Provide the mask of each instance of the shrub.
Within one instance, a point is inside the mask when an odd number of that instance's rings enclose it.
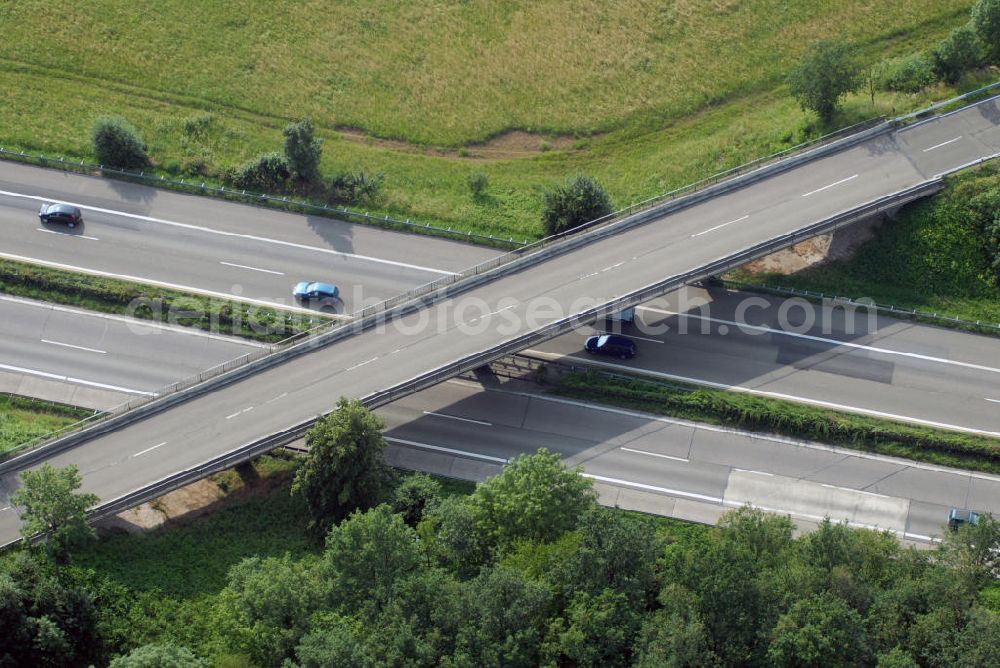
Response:
[[[594,179],[581,175],[571,179],[563,186],[545,193],[542,217],[544,228],[547,235],[553,235],[576,227],[582,224],[610,214],[613,210],[610,198],[602,186]]]
[[[477,172],[468,175],[467,182],[469,189],[474,199],[479,199],[484,197],[489,186],[489,180],[487,175],[481,172]]]
[[[99,164],[120,169],[141,169],[149,165],[146,145],[140,137],[135,127],[122,117],[114,116],[106,116],[98,119],[92,128],[91,137],[94,152]]]
[[[422,519],[428,506],[438,500],[441,495],[441,484],[425,473],[411,473],[403,479],[394,491],[392,503],[393,512],[402,514],[405,522],[412,527],[416,527]]]
[[[934,72],[938,77],[947,83],[952,84],[956,83],[964,72],[980,64],[982,60],[982,49],[975,31],[970,24],[956,29],[938,46],[931,51],[931,59]]]
[[[356,173],[342,172],[332,177],[328,187],[328,199],[331,203],[354,204],[374,201],[378,198],[385,176],[381,173],[370,175],[359,169]]]
[[[321,154],[321,139],[314,137],[314,127],[310,120],[306,119],[300,122],[289,124],[284,130],[284,155],[290,170],[297,180],[309,183],[317,181],[319,177],[319,165]]]
[[[284,157],[277,153],[267,153],[259,156],[232,171],[227,178],[233,186],[243,189],[262,192],[283,190],[290,175],[290,171]]]
[[[883,81],[883,87],[889,91],[908,93],[915,93],[934,83],[935,79],[934,71],[930,61],[924,54],[917,54],[901,60],[890,61],[886,67],[886,71]]]

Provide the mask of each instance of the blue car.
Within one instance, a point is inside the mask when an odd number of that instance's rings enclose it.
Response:
[[[637,347],[633,340],[626,337],[614,335],[602,335],[589,337],[585,344],[586,351],[591,354],[600,354],[618,357],[621,359],[628,359],[634,357],[637,353]]]
[[[306,302],[312,304],[317,303],[321,305],[330,305],[335,303],[339,298],[339,289],[334,285],[326,283],[316,282],[300,282],[294,288],[292,292],[294,298],[300,302]]]

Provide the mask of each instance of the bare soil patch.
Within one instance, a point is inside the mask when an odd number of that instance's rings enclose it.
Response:
[[[485,142],[468,144],[458,148],[448,148],[419,145],[400,140],[372,137],[360,128],[342,127],[336,130],[344,140],[390,150],[457,159],[476,160],[504,160],[531,157],[550,151],[568,151],[573,149],[575,138],[568,135],[552,135],[528,132],[523,130],[509,130],[499,134]]]

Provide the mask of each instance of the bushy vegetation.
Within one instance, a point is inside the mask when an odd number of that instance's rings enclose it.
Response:
[[[546,235],[551,235],[566,231],[608,215],[614,210],[609,196],[603,187],[595,180],[587,176],[579,175],[570,179],[563,185],[545,193],[542,220]]]
[[[517,459],[503,473],[466,496],[431,496],[415,529],[386,504],[354,513],[331,528],[321,549],[283,542],[279,536],[307,536],[304,508],[269,523],[241,510],[242,523],[204,528],[196,524],[146,536],[120,536],[94,568],[72,567],[57,577],[45,563],[14,555],[0,561],[0,616],[15,622],[1,653],[32,647],[34,662],[66,656],[103,665],[116,655],[129,655],[116,666],[173,665],[172,657],[195,657],[212,665],[307,666],[784,666],[989,665],[1000,649],[1000,619],[991,592],[999,563],[1000,525],[990,518],[949,535],[934,552],[903,549],[892,536],[824,521],[814,533],[794,539],[791,521],[746,508],[729,512],[716,528],[689,526],[596,506],[587,482],[543,452]],[[234,563],[222,582],[182,597],[156,585],[178,565],[231,560],[197,544],[200,536],[260,543],[261,553]],[[20,637],[36,628],[21,612],[52,610],[51,596],[60,591],[76,596],[76,606],[63,606],[50,624],[65,640],[60,655]],[[130,544],[147,544],[148,559],[136,562]],[[115,565],[140,577],[129,580],[116,575]],[[521,509],[513,527],[506,507]],[[158,564],[152,550],[160,550],[169,562]],[[254,535],[259,526],[272,540]]]
[[[654,413],[755,431],[779,434],[961,468],[1000,473],[1000,440],[893,422],[886,420],[753,395],[705,388],[691,390],[678,386],[671,386],[640,378],[611,377],[595,372],[571,374],[562,380],[556,391],[567,396],[599,401]]]
[[[283,192],[291,175],[291,171],[285,156],[274,152],[262,154],[255,158],[232,170],[226,177],[233,187],[257,193]]]
[[[366,204],[372,204],[376,202],[381,191],[386,176],[381,173],[374,174],[366,173],[363,169],[355,172],[344,171],[336,174],[328,181],[327,198],[330,203],[355,205]]]
[[[93,150],[98,162],[103,165],[124,170],[140,170],[148,166],[149,161],[146,144],[142,141],[136,128],[123,118],[116,116],[106,116],[98,119],[91,128],[91,139]]]
[[[748,281],[793,287],[858,298],[869,297],[878,303],[963,318],[967,320],[1000,323],[1000,291],[997,271],[1000,246],[997,241],[996,203],[1000,187],[1000,170],[989,166],[950,178],[944,191],[934,197],[906,206],[893,221],[885,223],[877,230],[875,238],[860,247],[852,258],[800,272],[792,276],[770,275],[740,276]]]
[[[268,342],[276,342],[320,324],[325,318],[284,313],[272,308],[190,294],[174,290],[12,261],[0,259],[0,292],[35,299],[76,306],[101,312],[124,314],[132,317],[198,328]]]
[[[377,204],[364,203],[381,213],[521,240],[541,236],[542,193],[578,173],[594,175],[620,205],[641,200],[816,136],[823,131],[787,96],[784,79],[811,41],[836,35],[858,46],[864,63],[926,51],[967,20],[971,0],[891,0],[799,3],[759,0],[735,8],[696,3],[650,9],[645,3],[570,2],[444,3],[344,2],[319,13],[300,3],[280,0],[236,16],[219,0],[198,4],[168,0],[150,14],[123,0],[96,0],[86,8],[15,2],[5,17],[10,30],[0,52],[0,86],[7,92],[0,113],[0,146],[94,160],[87,134],[94,117],[109,113],[124,115],[141,127],[160,170],[217,182],[227,169],[282,147],[283,129],[292,118],[311,117],[324,149],[320,167],[325,179],[343,172],[385,173],[386,180]],[[882,93],[873,105],[867,96],[848,96],[835,125],[844,125],[879,114],[914,109],[953,92],[937,86],[911,94]],[[476,171],[489,176],[490,198],[470,199],[467,178]],[[52,105],[53,76],[71,105]],[[34,48],[41,33],[60,42],[59,50]],[[985,72],[962,80],[963,88],[995,76]],[[533,143],[525,146],[508,134],[519,129]]]
[[[306,119],[289,125],[284,128],[284,155],[292,175],[296,179],[305,183],[311,183],[319,180],[319,167],[322,151],[322,141],[315,136],[313,124],[310,120]]]

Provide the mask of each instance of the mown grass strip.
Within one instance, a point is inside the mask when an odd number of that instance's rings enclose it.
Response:
[[[66,426],[92,415],[92,411],[71,406],[15,395],[0,395],[0,455],[29,440]]]
[[[598,372],[581,372],[567,375],[555,389],[556,394],[628,408],[666,416],[826,443],[869,452],[960,468],[1000,474],[1000,440],[912,425],[750,395],[698,387],[690,392],[638,378],[610,377]]]
[[[220,334],[236,336],[257,341],[273,343],[305,331],[327,320],[323,317],[281,312],[277,309],[193,294],[111,278],[95,276],[8,260],[0,260],[0,292],[11,295],[170,324],[196,328]]]

